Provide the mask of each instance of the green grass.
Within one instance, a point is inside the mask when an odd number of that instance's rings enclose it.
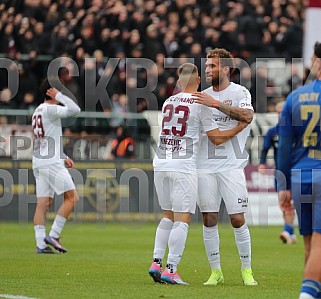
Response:
[[[298,298],[303,270],[303,247],[301,237],[297,245],[282,245],[278,238],[281,227],[251,227],[252,243],[252,260],[255,277],[259,284],[259,287],[246,287],[242,285],[240,273],[240,263],[234,241],[232,229],[228,226],[220,226],[221,251],[222,267],[225,278],[225,286],[203,286],[202,283],[207,280],[210,272],[202,241],[202,227],[198,224],[191,224],[187,243],[183,257],[179,267],[179,273],[185,281],[189,282],[191,286],[176,286],[155,284],[147,274],[151,261],[156,223],[151,224],[125,223],[120,224],[106,223],[102,224],[72,223],[67,224],[63,233],[62,243],[70,250],[67,254],[51,255],[36,255],[33,229],[32,224],[0,223],[0,253],[0,294],[19,295],[43,299],[72,298],[185,298],[266,298]]]

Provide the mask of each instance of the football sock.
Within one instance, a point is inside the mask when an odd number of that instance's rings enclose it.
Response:
[[[203,234],[204,244],[207,256],[212,270],[221,269],[220,262],[220,253],[219,248],[220,244],[218,228],[218,224],[217,226],[209,227],[203,226]]]
[[[247,226],[247,224],[245,224],[239,228],[234,228],[235,241],[237,246],[240,257],[240,259],[242,264],[242,268],[245,269],[251,268],[251,240],[249,230]]]
[[[166,218],[162,218],[157,228],[155,237],[155,241],[153,257],[155,259],[160,259],[162,260],[164,258],[165,252],[167,246],[170,233],[173,226],[173,222],[170,219]]]
[[[168,243],[169,249],[167,264],[171,264],[173,273],[177,272],[177,266],[179,263],[184,250],[188,232],[189,225],[183,222],[178,221],[174,221],[173,227],[170,234]]]
[[[321,284],[317,281],[309,279],[304,279],[302,283],[301,291],[299,299],[304,299],[317,298],[318,294],[321,290]]]
[[[285,223],[284,227],[284,231],[285,231],[289,233],[289,235],[293,235],[294,233],[294,229],[293,225],[286,223]]]
[[[153,261],[154,262],[158,264],[162,267],[162,259],[158,258],[154,258]]]
[[[56,215],[56,216],[50,231],[49,236],[55,238],[59,238],[60,235],[65,223],[67,219],[59,215]]]
[[[34,228],[35,233],[36,245],[39,249],[44,249],[46,246],[46,242],[45,244],[44,239],[46,236],[45,226],[41,225],[35,225]]]

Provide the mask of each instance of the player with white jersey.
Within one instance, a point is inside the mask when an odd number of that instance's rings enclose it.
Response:
[[[33,171],[36,181],[36,188],[37,204],[34,219],[34,226],[36,242],[36,253],[40,254],[55,253],[48,245],[52,246],[60,252],[67,252],[67,249],[62,246],[59,240],[60,235],[66,221],[78,200],[78,197],[73,180],[66,167],[70,168],[74,166],[74,162],[62,152],[62,130],[61,119],[78,115],[80,110],[77,104],[70,98],[64,95],[55,88],[52,88],[47,78],[41,85],[40,90],[44,97],[44,103],[40,104],[35,110],[32,116],[32,124],[35,137],[34,144],[34,150],[32,163]],[[48,236],[46,236],[45,221],[46,223],[46,216],[55,193],[58,195],[64,194],[64,202],[59,209],[56,216]],[[58,105],[59,103],[64,106]]]
[[[244,150],[246,142],[250,132],[250,126],[247,126],[246,128],[230,140],[224,143],[224,145],[214,148],[212,143],[208,140],[207,136],[204,135],[202,139],[200,154],[198,161],[198,167],[202,172],[213,173],[222,172],[234,169],[244,169],[248,161],[248,153]],[[212,86],[202,92],[209,94],[212,98],[217,99],[223,103],[232,107],[246,107],[249,109],[253,110],[251,103],[251,96],[248,90],[243,86],[230,82],[230,85],[225,89],[221,91],[214,91]],[[218,124],[220,130],[228,130],[234,127],[238,124],[238,121],[234,119],[222,112],[216,109],[212,109],[213,117]]]
[[[218,147],[209,142],[206,136],[202,138],[200,154],[198,159],[199,191],[198,205],[203,215],[203,235],[206,252],[212,271],[211,275],[205,285],[215,285],[225,283],[220,263],[218,223],[218,214],[222,198],[224,202],[234,230],[235,239],[242,265],[241,273],[244,285],[258,285],[254,279],[251,267],[251,242],[249,230],[246,223],[244,214],[248,207],[248,197],[244,169],[248,161],[248,154],[245,149],[246,141],[250,131],[249,126],[230,140]],[[209,51],[207,56],[205,73],[207,82],[213,85],[201,93],[195,92],[196,102],[212,107],[213,119],[217,121],[220,130],[228,130],[236,126],[239,121],[248,123],[252,121],[254,111],[251,102],[251,96],[248,90],[242,86],[229,81],[229,77],[235,68],[234,61],[232,55],[224,49],[216,49]]]
[[[165,214],[157,227],[153,259],[149,272],[155,282],[164,282],[172,284],[185,284],[177,273],[177,268],[184,250],[191,214],[195,213],[197,194],[197,176],[196,159],[199,151],[201,132],[205,132],[210,140],[216,144],[221,144],[239,132],[244,128],[243,123],[227,131],[220,131],[216,123],[213,119],[211,109],[205,106],[195,103],[191,94],[197,90],[200,81],[197,68],[194,64],[185,63],[178,70],[180,84],[182,92],[169,98],[164,102],[162,110],[162,127],[159,138],[158,145],[153,162],[154,166],[154,182],[160,205]],[[169,250],[166,269],[161,273],[163,259],[168,244]]]

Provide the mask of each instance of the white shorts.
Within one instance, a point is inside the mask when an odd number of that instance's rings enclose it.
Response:
[[[55,193],[59,195],[71,190],[75,190],[75,185],[69,172],[64,165],[51,164],[42,168],[36,168],[32,170],[34,174],[36,182],[36,194],[37,198],[42,197],[48,197],[53,198]]]
[[[236,169],[218,173],[198,173],[198,199],[197,203],[201,212],[219,212],[221,201],[223,198],[228,214],[246,213],[248,209],[248,192],[246,186],[246,181],[244,171],[243,169]]]
[[[168,171],[154,171],[154,181],[156,190],[158,197],[159,203],[163,211],[164,210],[170,210],[174,212],[186,212],[194,214],[196,209],[197,191],[197,175],[195,174],[184,173]]]

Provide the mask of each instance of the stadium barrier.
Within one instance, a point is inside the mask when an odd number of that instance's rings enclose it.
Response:
[[[151,160],[131,161],[124,160],[110,161],[87,161],[77,161],[74,169],[70,170],[80,196],[80,200],[72,216],[73,220],[78,222],[87,221],[101,222],[112,221],[155,221],[161,218],[161,214],[153,184],[153,169]],[[14,161],[9,159],[0,161],[0,221],[11,221],[26,222],[32,220],[36,203],[35,188],[35,181],[32,172],[30,160],[24,160]],[[273,170],[269,171],[263,175],[258,172],[256,166],[249,165],[246,169],[247,184],[249,188],[249,211],[247,218],[249,224],[258,225],[273,225],[282,223],[281,213],[279,209],[276,194],[273,190],[274,182]],[[54,217],[54,212],[62,202],[62,196],[56,196],[54,203],[49,214],[50,219]],[[220,215],[221,221],[229,221],[223,205]],[[193,217],[193,222],[201,222],[201,216],[198,211]]]
[[[93,122],[100,120],[105,121],[107,114],[91,113],[83,112],[75,124],[74,130],[86,128],[89,122],[92,128],[101,128],[99,134],[77,135],[69,145],[73,155],[77,154],[75,168],[70,170],[81,198],[71,218],[75,221],[155,221],[162,217],[155,192],[153,182],[152,154],[158,130],[159,111],[147,111],[140,115],[125,115],[124,119],[140,119],[131,128],[140,144],[138,158],[134,160],[103,160],[102,147],[106,147],[106,135],[102,131],[108,127]],[[14,111],[15,117],[24,117],[24,124],[0,125],[0,154],[2,158],[0,162],[0,221],[15,221],[24,222],[32,220],[36,202],[35,191],[35,182],[31,167],[32,145],[32,133],[31,126],[27,125],[30,112],[22,111]],[[276,194],[274,190],[274,174],[272,168],[263,175],[257,171],[256,163],[251,163],[246,168],[246,176],[249,193],[249,203],[248,224],[267,225],[282,224],[282,216],[279,209]],[[258,158],[260,138],[277,119],[276,115],[266,114],[255,118],[252,125],[251,136],[252,142],[249,148],[250,156],[254,162]],[[62,196],[57,196],[48,218],[52,218],[56,209],[62,201]],[[220,215],[221,221],[229,221],[223,205]],[[198,211],[193,217],[193,221],[200,222],[201,216]],[[10,111],[6,110],[5,114],[11,116]],[[85,141],[87,146],[83,146]]]

